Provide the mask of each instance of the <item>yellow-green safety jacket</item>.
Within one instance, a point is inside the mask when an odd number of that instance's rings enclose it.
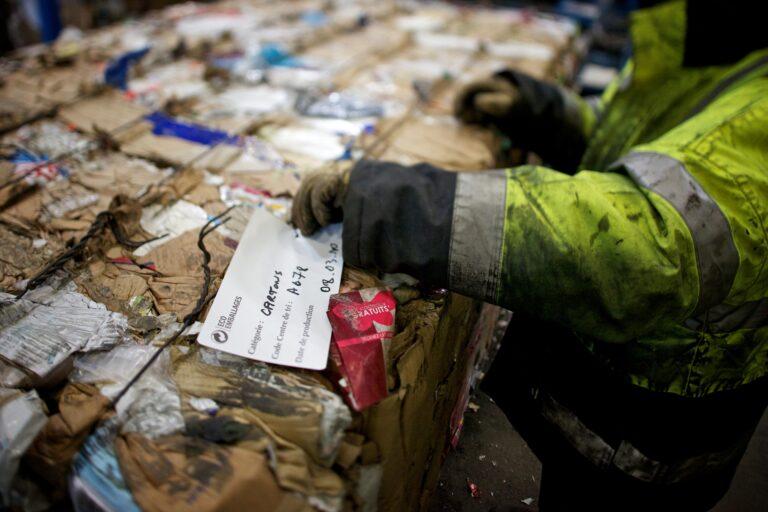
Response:
[[[538,165],[478,173],[448,173],[424,164],[410,168],[378,162],[362,162],[353,169],[344,208],[344,255],[348,264],[409,273],[462,293],[568,325],[595,356],[636,386],[695,398],[755,381],[768,371],[768,49],[755,50],[730,65],[684,66],[685,2],[675,1],[634,12],[632,19],[633,59],[605,93],[597,109],[566,93],[536,112],[559,111],[561,122],[578,125],[586,145],[576,173],[572,175]]]

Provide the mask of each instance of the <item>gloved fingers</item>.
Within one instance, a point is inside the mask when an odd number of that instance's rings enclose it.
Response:
[[[504,79],[494,77],[473,82],[464,87],[457,95],[454,101],[454,113],[456,117],[466,123],[479,123],[486,122],[485,115],[477,109],[476,100],[477,96],[487,93],[502,93],[507,92],[513,94],[516,92],[515,87]]]
[[[313,187],[313,181],[312,176],[307,176],[295,196],[293,201],[291,213],[291,219],[294,225],[300,230],[302,234],[306,236],[310,235],[317,230],[319,226],[314,216],[311,201],[311,194]]]
[[[510,112],[516,100],[516,93],[507,92],[488,92],[480,93],[475,96],[475,107],[478,112],[486,115],[491,118],[500,119],[506,117]]]
[[[314,218],[320,226],[325,226],[331,223],[336,209],[334,205],[340,188],[340,178],[338,175],[328,174],[311,189],[311,200],[310,202]]]

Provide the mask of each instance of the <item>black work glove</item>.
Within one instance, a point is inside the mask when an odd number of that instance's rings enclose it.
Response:
[[[489,78],[472,82],[463,87],[458,93],[454,102],[454,115],[464,123],[488,125],[502,125],[507,121],[510,115],[521,99],[518,89],[512,82],[500,76],[494,76]]]
[[[292,223],[307,237],[320,228],[332,223],[340,221],[342,217],[342,206],[348,185],[350,169],[343,172],[331,171],[320,171],[309,175],[304,178],[298,191],[293,200],[291,215]]]

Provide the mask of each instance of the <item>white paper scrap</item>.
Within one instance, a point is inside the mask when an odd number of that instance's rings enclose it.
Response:
[[[324,369],[327,363],[331,333],[331,327],[326,315],[330,296],[338,291],[343,263],[341,249],[341,224],[332,225],[309,237],[303,237],[299,232],[259,207],[254,212],[243,234],[198,338],[201,345],[233,354],[270,363],[316,370]]]

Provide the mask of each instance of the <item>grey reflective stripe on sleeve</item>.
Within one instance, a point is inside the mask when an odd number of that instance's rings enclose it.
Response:
[[[456,184],[449,255],[449,282],[451,289],[473,297],[492,301],[496,301],[501,275],[501,257],[505,212],[506,186],[506,172],[502,170],[484,172],[458,173]]]
[[[591,430],[570,410],[564,407],[549,394],[543,393],[541,399],[541,413],[544,418],[556,427],[572,447],[597,467],[604,468],[610,464],[615,454],[615,450],[597,434]]]
[[[641,481],[667,485],[700,478],[729,464],[743,453],[751,434],[743,436],[722,451],[699,454],[667,463],[662,462],[649,457],[627,440],[622,440],[615,449],[599,435],[582,422],[571,410],[565,407],[547,393],[540,393],[540,408],[542,416],[560,431],[569,444],[594,465],[599,468],[615,467],[632,477]]]
[[[681,162],[667,155],[653,152],[632,152],[619,160],[611,166],[612,171],[620,167],[625,168],[632,179],[639,185],[658,194],[672,204],[681,215],[691,232],[696,252],[700,283],[699,301],[696,310],[697,314],[713,306],[721,303],[729,293],[739,265],[739,258],[727,219],[716,203],[702,188]]]
[[[730,332],[741,329],[752,329],[768,325],[768,298],[755,301],[746,302],[736,306],[722,304],[712,307],[701,315],[685,320],[685,326],[693,330],[700,330],[705,329],[709,332],[717,333]]]

